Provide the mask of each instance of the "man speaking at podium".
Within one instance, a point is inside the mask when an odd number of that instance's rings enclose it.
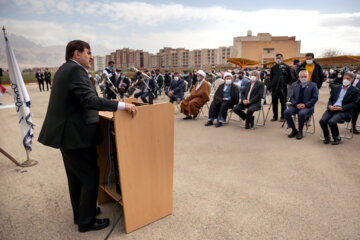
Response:
[[[97,219],[96,216],[100,213],[100,209],[96,204],[97,200],[99,176],[99,169],[97,163],[97,154],[96,145],[102,142],[102,136],[99,124],[99,120],[98,111],[110,111],[125,110],[134,117],[137,111],[136,107],[132,104],[108,100],[98,97],[97,93],[88,76],[87,70],[91,65],[92,57],[89,44],[80,40],[75,40],[68,43],[66,49],[66,62],[59,68],[54,77],[52,90],[46,115],[39,137],[38,141],[48,146],[60,149],[63,159],[67,176],[71,202],[74,216],[74,223],[78,225],[79,232],[84,232],[106,228],[109,224],[109,219]]]

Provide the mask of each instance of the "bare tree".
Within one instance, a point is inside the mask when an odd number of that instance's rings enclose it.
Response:
[[[344,53],[338,49],[334,48],[330,48],[323,50],[323,51],[320,55],[320,57],[331,57],[343,55]]]

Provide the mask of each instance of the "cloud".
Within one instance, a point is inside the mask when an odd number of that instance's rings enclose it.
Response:
[[[268,9],[252,11],[245,11],[228,9],[220,6],[195,7],[172,3],[164,4],[153,4],[142,2],[112,2],[106,1],[101,3],[83,0],[75,1],[64,0],[60,2],[53,0],[15,0],[16,5],[30,9],[39,7],[40,11],[33,12],[43,17],[46,12],[61,13],[71,16],[71,21],[65,20],[48,22],[38,20],[28,21],[20,20],[0,19],[1,23],[5,20],[16,34],[25,36],[36,42],[49,45],[54,44],[64,44],[68,41],[77,38],[88,41],[92,44],[103,45],[113,50],[123,47],[128,47],[155,52],[164,46],[173,47],[183,47],[191,49],[204,48],[212,48],[232,45],[233,37],[245,35],[249,28],[255,34],[262,32],[268,32],[275,36],[295,36],[302,41],[302,52],[313,52],[318,53],[327,48],[336,48],[350,54],[360,48],[360,13],[322,14],[317,11],[308,10]]]

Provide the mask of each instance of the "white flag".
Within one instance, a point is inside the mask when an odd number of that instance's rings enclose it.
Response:
[[[26,151],[31,151],[31,147],[33,135],[33,130],[34,126],[31,120],[30,109],[30,98],[26,88],[19,68],[13,51],[11,47],[5,32],[4,33],[5,40],[6,46],[6,52],[10,79],[11,83],[11,87],[14,93],[15,108],[18,114],[19,123],[23,141],[24,146]]]

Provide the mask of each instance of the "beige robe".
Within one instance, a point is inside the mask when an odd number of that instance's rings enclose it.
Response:
[[[209,101],[210,87],[209,83],[205,80],[201,85],[197,91],[196,88],[199,83],[199,80],[192,89],[189,97],[183,100],[181,104],[181,113],[183,113],[188,116],[189,115],[197,115],[200,109],[205,103]]]

